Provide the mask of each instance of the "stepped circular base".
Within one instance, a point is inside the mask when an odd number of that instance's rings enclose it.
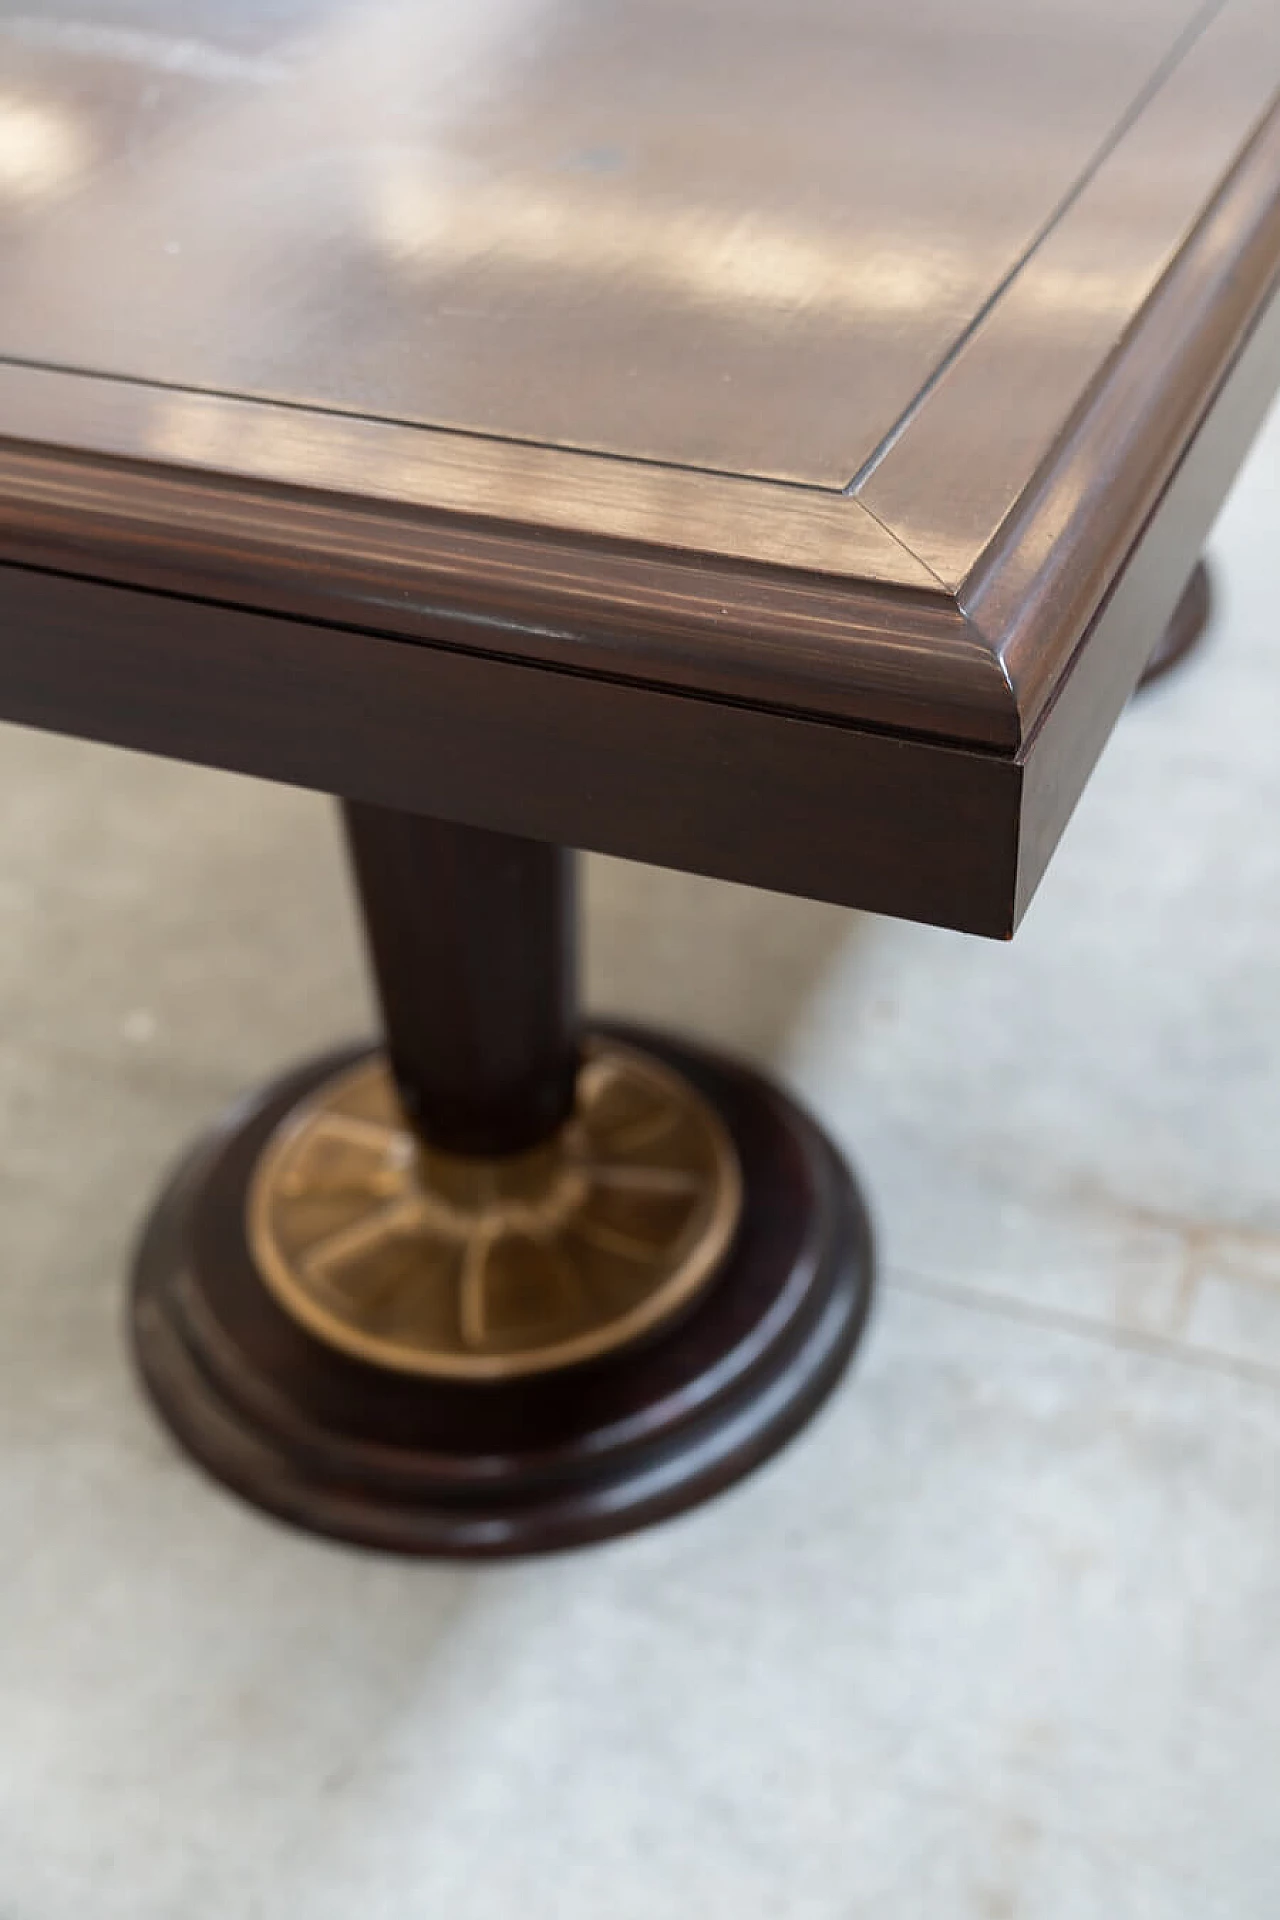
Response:
[[[565,1548],[629,1531],[706,1499],[762,1462],[808,1419],[839,1379],[866,1320],[874,1263],[867,1216],[851,1174],[815,1123],[779,1090],[748,1069],[664,1038],[614,1028],[590,1037],[584,1063],[628,1059],[661,1106],[682,1085],[678,1125],[650,1129],[642,1160],[643,1115],[623,1142],[650,1198],[622,1220],[587,1210],[611,1266],[577,1245],[557,1282],[507,1285],[508,1260],[483,1283],[499,1309],[485,1307],[462,1231],[458,1259],[422,1255],[423,1209],[405,1211],[394,1261],[385,1231],[352,1235],[353,1188],[363,1179],[376,1207],[404,1201],[390,1115],[378,1165],[318,1187],[323,1205],[307,1214],[308,1164],[289,1157],[317,1115],[343,1110],[343,1089],[378,1087],[382,1068],[371,1049],[348,1050],[302,1068],[233,1112],[179,1169],[150,1219],[137,1255],[132,1303],[134,1348],[146,1387],[179,1441],[224,1483],[283,1520],[362,1545],[417,1554],[497,1555]],[[406,1262],[450,1302],[451,1322],[407,1308]],[[669,1178],[664,1206],[655,1207],[654,1168],[673,1176],[689,1163],[700,1169],[695,1186]],[[311,1315],[267,1265],[283,1251]],[[652,1281],[622,1285],[637,1238]],[[374,1268],[338,1272],[353,1245],[376,1251]],[[278,1200],[273,1255],[262,1225]],[[657,1312],[643,1305],[674,1276]],[[614,1167],[621,1134],[613,1132],[604,1160]]]
[[[1202,639],[1212,610],[1212,586],[1207,566],[1203,560],[1198,562],[1178,603],[1163,636],[1148,661],[1138,685],[1140,691],[1162,677],[1183,660]]]

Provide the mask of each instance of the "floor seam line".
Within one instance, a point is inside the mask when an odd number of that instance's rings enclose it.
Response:
[[[984,1312],[990,1316],[1085,1338],[1118,1350],[1130,1351],[1241,1381],[1280,1393],[1280,1370],[1224,1354],[1186,1346],[1161,1335],[1107,1323],[1066,1309],[1040,1306],[1003,1293],[990,1293],[966,1283],[941,1280],[906,1267],[890,1266],[885,1269],[885,1287],[923,1298],[935,1298],[953,1306]]]

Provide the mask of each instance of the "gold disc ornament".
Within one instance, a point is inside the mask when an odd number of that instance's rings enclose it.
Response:
[[[262,1277],[280,1304],[316,1337],[357,1358],[406,1373],[477,1382],[541,1373],[605,1355],[648,1334],[687,1308],[714,1277],[731,1245],[742,1210],[742,1182],[735,1146],[715,1110],[684,1078],[645,1053],[606,1038],[586,1045],[574,1115],[548,1143],[509,1158],[465,1158],[424,1147],[407,1128],[384,1055],[373,1055],[334,1076],[296,1106],[274,1132],[261,1156],[247,1196],[248,1241]]]

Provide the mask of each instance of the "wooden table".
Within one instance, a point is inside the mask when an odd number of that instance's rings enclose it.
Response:
[[[833,1386],[861,1330],[871,1284],[871,1241],[853,1177],[795,1103],[747,1070],[665,1037],[579,1027],[573,993],[572,847],[588,847],[995,936],[1012,934],[1110,731],[1179,604],[1207,529],[1280,377],[1280,13],[1273,0],[919,0],[284,0],[172,0],[43,6],[0,0],[0,715],[340,794],[389,1042],[310,1064],[235,1113],[187,1162],[155,1212],[137,1260],[132,1320],[143,1376],[174,1431],[217,1475],[280,1515],[348,1538],[413,1551],[500,1552],[571,1543],[631,1527],[704,1497],[774,1450]]]

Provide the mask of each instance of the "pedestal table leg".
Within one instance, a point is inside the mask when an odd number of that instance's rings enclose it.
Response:
[[[230,1115],[181,1167],[151,1218],[138,1255],[132,1308],[136,1350],[146,1386],[180,1441],[223,1481],[278,1516],[355,1542],[417,1553],[494,1554],[568,1546],[628,1530],[705,1498],[760,1463],[808,1418],[839,1378],[864,1322],[873,1271],[869,1225],[852,1177],[822,1131],[785,1094],[750,1069],[673,1038],[611,1025],[581,1027],[576,1010],[572,855],[529,841],[349,803],[345,821],[384,1025],[385,1048],[352,1047],[300,1068]]]

